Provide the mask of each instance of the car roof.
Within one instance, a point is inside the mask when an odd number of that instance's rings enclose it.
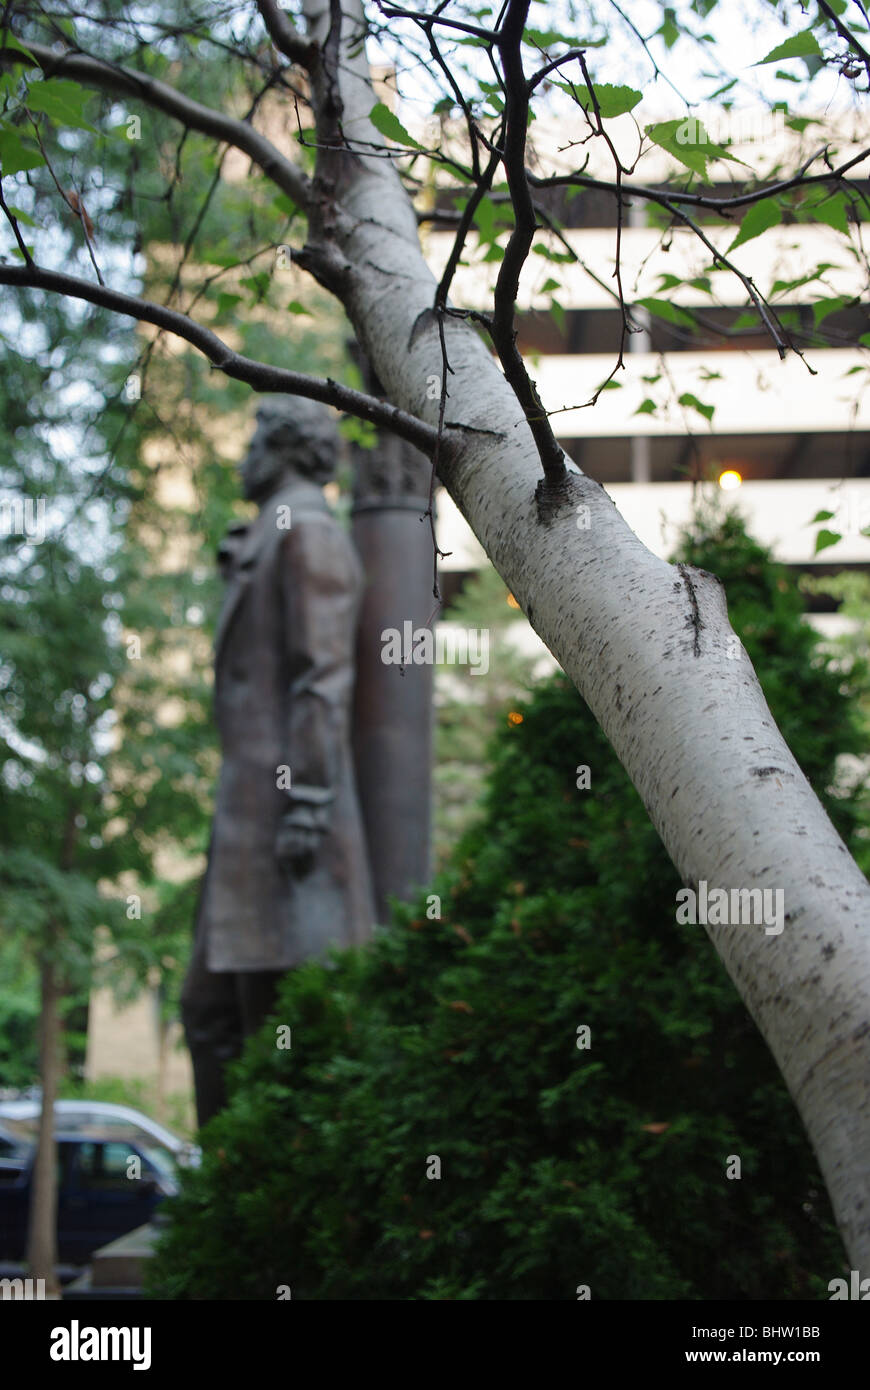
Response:
[[[64,1116],[82,1115],[93,1116],[95,1125],[102,1120],[108,1128],[124,1124],[138,1128],[169,1149],[177,1152],[185,1148],[185,1141],[164,1126],[134,1108],[109,1102],[85,1100],[59,1100],[55,1102],[55,1113],[56,1121]],[[27,1098],[11,1101],[0,1101],[0,1123],[4,1117],[10,1120],[25,1120],[34,1118],[40,1113],[41,1103],[40,1098]]]
[[[134,1132],[125,1132],[118,1127],[107,1129],[94,1125],[70,1130],[56,1129],[55,1134],[56,1142],[68,1144],[88,1142],[109,1143],[121,1143],[127,1146],[142,1146],[142,1137]]]

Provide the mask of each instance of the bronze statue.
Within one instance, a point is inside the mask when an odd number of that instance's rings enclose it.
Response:
[[[350,727],[357,617],[363,576],[352,543],[325,503],[321,485],[334,475],[338,435],[327,408],[298,397],[270,397],[258,410],[257,427],[241,470],[244,496],[260,505],[259,517],[248,527],[234,526],[218,555],[228,585],[215,640],[215,709],[223,756],[207,868],[200,895],[193,954],[182,995],[182,1017],[193,1064],[199,1123],[204,1124],[225,1102],[224,1067],[273,1009],[278,982],[287,969],[336,945],[359,943],[370,937],[373,919],[369,870],[353,774]]]

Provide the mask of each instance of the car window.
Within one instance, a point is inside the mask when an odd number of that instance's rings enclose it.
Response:
[[[30,1146],[25,1142],[13,1136],[0,1135],[0,1160],[23,1161],[26,1157]]]
[[[141,1175],[142,1159],[124,1142],[108,1142],[102,1146],[102,1166],[104,1185],[114,1187],[128,1187],[131,1177],[138,1171]],[[136,1165],[131,1164],[130,1159],[137,1159]]]
[[[137,1156],[125,1143],[90,1141],[84,1141],[78,1145],[77,1166],[80,1187],[104,1190],[128,1190],[133,1171],[129,1159]]]

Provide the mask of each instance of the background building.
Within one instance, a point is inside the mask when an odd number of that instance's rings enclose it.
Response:
[[[711,265],[712,256],[693,231],[635,199],[623,207],[620,274],[637,332],[628,336],[625,364],[592,407],[587,404],[613,371],[619,353],[622,317],[615,291],[617,201],[609,191],[541,192],[540,203],[561,222],[564,242],[542,229],[538,243],[563,260],[532,254],[522,278],[520,344],[562,444],[582,470],[603,484],[634,531],[657,555],[669,554],[679,525],[689,517],[694,489],[725,474],[752,533],[798,574],[866,566],[870,542],[860,531],[870,524],[870,435],[868,265],[862,239],[870,170],[859,164],[846,196],[834,201],[821,188],[806,199],[806,210],[737,247],[728,257],[774,305],[797,349],[782,360],[738,276]],[[867,146],[866,122],[852,115],[807,122],[802,134],[787,128],[781,112],[739,112],[711,131],[720,143],[734,133],[732,151],[754,168],[790,169],[835,138],[839,163]],[[453,284],[452,300],[463,307],[485,308],[499,267],[472,240]],[[458,573],[483,562],[479,547],[448,499],[441,507],[442,546],[455,553],[444,566]],[[703,214],[703,232],[718,250],[727,254],[746,214],[717,218]],[[633,177],[639,184],[655,184],[678,166],[656,147],[642,158]],[[725,200],[744,192],[739,162],[710,163],[715,191]],[[426,242],[434,269],[442,269],[454,237],[434,220]],[[601,141],[585,145],[591,176],[612,180],[613,170]],[[815,554],[817,527],[810,524],[820,510],[835,513],[829,527],[843,538]],[[535,122],[535,141],[547,152],[568,146],[565,130]],[[627,158],[638,136],[629,116],[610,123]],[[436,207],[449,212],[451,193],[442,191]],[[642,299],[655,299],[659,312],[636,307]],[[700,287],[705,277],[713,287],[713,300]],[[565,243],[578,259],[566,264]],[[556,311],[543,307],[555,297]]]

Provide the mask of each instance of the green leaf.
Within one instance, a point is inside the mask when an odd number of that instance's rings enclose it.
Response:
[[[655,298],[646,298],[636,301],[639,305],[649,310],[649,312],[666,321],[676,325],[694,327],[694,319],[688,312],[669,301]]]
[[[32,53],[13,35],[8,31],[3,35],[2,52],[21,55],[33,65],[38,67],[38,64]]]
[[[534,253],[540,255],[552,262],[557,263],[572,263],[576,259],[572,252],[559,252],[549,247],[544,243],[535,243],[532,249]]]
[[[570,46],[575,46],[574,40],[567,35],[555,29],[541,30],[533,28],[526,28],[522,37],[524,42],[545,49],[555,45],[562,44]]]
[[[819,552],[836,544],[842,539],[842,535],[824,528],[817,533],[815,543],[814,554],[818,554]]]
[[[814,271],[810,272],[803,276],[790,281],[776,280],[771,288],[770,295],[785,293],[790,293],[819,278],[828,270],[836,267],[831,263],[819,263]]]
[[[566,328],[566,316],[564,308],[556,299],[552,298],[549,305],[549,310],[560,332],[564,335]]]
[[[375,447],[378,441],[378,435],[376,427],[370,422],[351,416],[343,416],[339,422],[339,430],[343,437],[365,449],[371,449]]]
[[[477,205],[473,217],[473,224],[477,227],[480,241],[484,243],[491,243],[496,237],[499,227],[499,210],[496,204],[488,197],[484,196]]]
[[[91,95],[80,84],[69,80],[54,78],[29,82],[24,103],[31,109],[46,115],[54,124],[87,130],[96,134],[95,128],[84,118],[84,105]]]
[[[5,177],[42,166],[45,162],[44,157],[38,149],[25,143],[16,130],[9,126],[0,128],[0,169]]]
[[[311,311],[298,301],[294,300],[289,303],[286,307],[288,312],[298,315],[311,315]]]
[[[634,415],[641,414],[648,414],[652,415],[656,413],[656,404],[651,398],[646,398],[637,409],[633,413]]]
[[[807,209],[810,220],[820,221],[832,227],[844,235],[849,235],[849,225],[847,217],[847,210],[850,204],[845,194],[841,191],[836,193]]]
[[[808,524],[808,525],[812,525],[833,519],[835,513],[828,510],[819,510]]]
[[[594,90],[601,116],[606,119],[614,118],[631,110],[642,100],[642,93],[628,86],[617,86],[609,84],[596,84]]]
[[[781,222],[782,210],[777,200],[773,198],[767,198],[750,206],[742,220],[738,233],[728,249],[729,253],[739,246],[755,238],[771,227]]]
[[[812,30],[808,29],[790,37],[770,51],[765,57],[757,62],[754,66],[758,66],[781,60],[811,56],[821,57],[821,50]]]
[[[402,145],[416,149],[423,148],[408,132],[393,112],[383,103],[377,103],[369,114],[369,118],[377,131],[386,138]]]
[[[706,175],[707,163],[712,159],[725,159],[739,163],[743,162],[712,141],[701,122],[692,116],[687,118],[655,123],[645,126],[645,132],[652,141],[694,172],[702,176]]]
[[[41,225],[30,214],[19,208],[13,205],[9,204],[9,210],[17,221],[25,225],[35,227]]]
[[[713,415],[716,407],[702,403],[693,393],[685,392],[678,399],[678,403],[683,406],[694,409],[708,420],[712,420]]]
[[[662,24],[656,32],[661,35],[666,47],[670,50],[676,43],[680,35],[680,29],[676,21],[676,14],[673,8],[667,7],[664,11],[664,19]]]
[[[613,379],[609,379],[602,383],[596,390],[595,394],[608,390],[622,389],[622,383]]]
[[[225,291],[218,293],[216,308],[217,315],[222,316],[236,305],[242,301],[241,295]]]
[[[267,292],[271,278],[269,272],[262,271],[242,278],[239,283],[242,288],[250,290],[255,300],[261,299]]]
[[[539,293],[549,293],[561,289],[561,283],[550,276],[541,287]]]
[[[240,264],[237,251],[229,252],[221,252],[216,249],[209,252],[208,257],[209,263],[223,269],[235,267]]]
[[[723,95],[737,84],[738,78],[734,77],[729,80],[723,85],[718,88],[711,94],[707,100],[712,101]]]
[[[849,298],[845,296],[837,296],[830,298],[821,299],[813,303],[814,324],[817,328],[830,314],[837,312],[850,302]]]
[[[573,48],[581,47],[585,48],[602,46],[607,42],[606,38],[592,39],[578,39],[576,34],[572,36],[553,29],[543,30],[528,27],[524,32],[523,41],[529,44],[545,50],[555,45],[563,44]]]

